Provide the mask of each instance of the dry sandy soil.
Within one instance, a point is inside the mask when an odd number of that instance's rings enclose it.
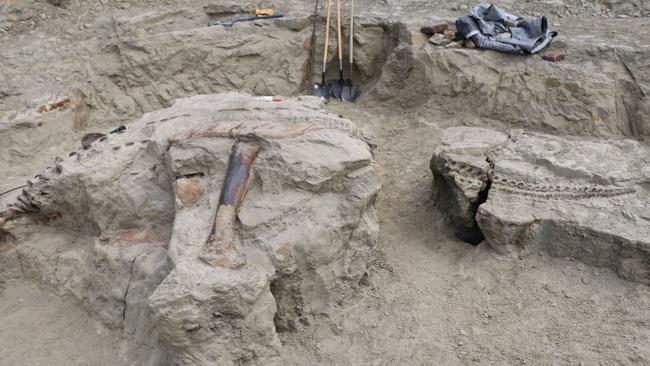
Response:
[[[444,128],[469,123],[462,109],[457,114],[435,113],[440,108],[434,103],[411,110],[363,97],[357,104],[328,103],[327,108],[359,124],[376,146],[376,158],[384,172],[384,187],[377,203],[381,228],[378,246],[380,257],[358,298],[337,308],[331,317],[319,319],[298,333],[282,333],[283,354],[276,364],[293,365],[321,364],[328,365],[650,365],[650,287],[622,280],[609,270],[591,267],[574,261],[543,256],[516,258],[499,256],[483,244],[475,247],[455,239],[432,201],[429,160]],[[23,281],[0,282],[0,364],[10,366],[45,365],[131,365],[119,356],[119,336],[95,322],[69,299],[56,297],[49,290]],[[71,1],[66,8],[55,8],[43,1],[30,3],[34,10],[29,18],[5,24],[0,37],[1,48],[19,49],[52,36],[69,45],[61,53],[73,52],[76,45],[95,42],[101,31],[93,26],[97,18],[112,12],[123,14],[157,8],[179,9],[194,3],[177,1],[106,1],[94,2]],[[595,1],[547,1],[556,8],[533,2],[502,1],[504,5],[531,14],[551,8],[551,20],[566,38],[588,30],[595,37],[608,37],[633,46],[649,38],[647,29],[629,34],[630,25],[650,23],[647,6],[608,8],[593,5]],[[451,19],[465,13],[470,2],[442,1],[376,2],[367,14],[385,14],[392,5],[392,16],[423,24],[432,16]],[[2,176],[12,181],[24,181],[25,177],[13,175],[11,167],[3,166]],[[5,112],[21,102],[18,97],[2,103]],[[25,62],[34,62],[34,52],[24,51]],[[63,84],[76,75],[59,74]],[[49,76],[41,76],[43,85],[54,81]],[[307,12],[310,4],[293,4]],[[56,57],[39,63],[57,63]]]

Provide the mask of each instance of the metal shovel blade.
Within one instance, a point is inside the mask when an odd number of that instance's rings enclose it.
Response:
[[[358,97],[359,97],[360,93],[359,89],[354,86],[351,79],[350,81],[349,79],[344,81],[342,90],[341,99],[346,102],[355,102]]]
[[[313,93],[314,95],[328,100],[331,95],[331,86],[327,84],[323,83],[321,84],[315,84],[314,87]]]
[[[333,80],[331,86],[331,95],[337,99],[342,101],[342,97],[344,86],[344,81],[342,80]]]

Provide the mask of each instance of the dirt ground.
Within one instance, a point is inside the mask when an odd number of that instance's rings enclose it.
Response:
[[[33,365],[61,365],[80,366],[84,365],[115,366],[127,365],[116,357],[116,349],[119,348],[120,339],[74,304],[32,284],[21,282],[0,283],[0,311],[1,315],[0,337],[2,344],[0,351],[0,364],[8,366]]]
[[[407,110],[363,99],[355,105],[332,102],[326,108],[358,123],[376,146],[376,158],[384,172],[384,186],[377,204],[381,228],[378,246],[380,258],[357,299],[340,305],[330,317],[320,319],[298,333],[282,333],[283,353],[276,365],[650,365],[650,287],[622,280],[609,270],[591,267],[575,261],[538,256],[517,258],[499,256],[483,244],[475,247],[455,239],[431,199],[431,176],[429,161],[444,128],[467,124],[462,113],[431,118],[436,105],[427,110]],[[15,281],[0,284],[0,365],[14,366],[41,365],[129,365],[129,361],[119,358],[119,335],[97,323],[71,301],[30,283]],[[73,1],[67,9],[51,11],[50,6],[41,2],[32,2],[43,11],[40,16],[4,26],[0,39],[0,44],[12,46],[60,31],[62,38],[79,42],[92,40],[94,30],[84,26],[105,11],[127,12],[154,6],[181,8],[185,3],[172,1],[107,1],[82,3]],[[617,13],[589,5],[571,10],[559,6],[555,22],[574,34],[591,27],[594,18],[615,24],[614,28],[625,29],[623,22],[648,23],[647,9],[635,7]],[[465,13],[469,2],[443,2],[443,18]],[[425,1],[410,1],[400,5],[377,3],[378,12],[392,5],[404,10],[421,9]],[[535,12],[543,5],[532,2],[503,1],[504,5]],[[625,30],[610,35],[625,38]],[[630,45],[641,41],[631,38]]]
[[[428,124],[402,118],[373,115],[340,104],[330,107],[355,120],[375,121],[363,127],[377,132],[378,145],[377,158],[385,173],[384,187],[378,203],[381,228],[379,245],[382,257],[360,302],[340,310],[336,316],[287,341],[289,350],[294,353],[288,363],[300,365],[305,359],[324,364],[387,365],[469,365],[474,364],[521,365],[650,365],[650,322],[650,289],[646,286],[621,280],[612,271],[590,267],[574,261],[537,256],[518,259],[500,257],[482,245],[475,247],[456,240],[446,229],[430,198],[431,174],[426,168],[440,131]]]

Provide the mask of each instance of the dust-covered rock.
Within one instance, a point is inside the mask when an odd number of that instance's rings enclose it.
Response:
[[[512,131],[509,136],[494,131],[472,128],[454,128],[446,130],[442,143],[437,149],[431,164],[434,174],[437,197],[449,211],[461,232],[484,236],[487,243],[500,253],[523,254],[542,251],[556,257],[570,257],[598,267],[608,267],[626,279],[650,284],[650,221],[647,215],[650,153],[638,143],[630,140],[601,142],[564,138],[541,134]],[[471,227],[475,216],[477,226]]]
[[[478,207],[482,202],[490,184],[489,173],[491,169],[486,156],[494,148],[504,143],[507,139],[507,135],[497,131],[486,129],[450,128],[443,136],[440,144],[436,149],[430,163],[434,178],[433,191],[433,197],[440,210],[447,213],[451,223],[455,226],[457,235],[464,240],[475,243],[482,241],[483,237],[480,233],[475,218]]]
[[[0,260],[3,275],[14,276],[21,270],[23,276],[45,282],[63,294],[71,294],[107,324],[122,329],[137,360],[167,359],[178,365],[239,364],[276,356],[281,348],[275,324],[284,324],[280,330],[295,330],[314,316],[327,314],[331,306],[348,295],[371,266],[378,229],[373,203],[380,188],[379,170],[358,129],[351,122],[321,111],[316,97],[272,103],[239,94],[217,94],[178,100],[173,107],[145,115],[124,133],[99,137],[34,177],[26,188],[13,194],[10,207],[0,214],[2,224]],[[252,168],[254,176],[236,217],[234,245],[246,260],[241,269],[210,265],[200,259],[211,232],[234,141],[255,141],[261,148]]]
[[[446,48],[415,44],[412,40],[419,33],[394,23],[387,31],[393,41],[386,44],[386,57],[378,82],[368,91],[373,97],[413,108],[424,107],[432,104],[451,115],[466,115],[476,118],[476,127],[480,127],[488,121],[494,121],[507,126],[552,133],[606,137],[613,136],[625,136],[631,138],[643,138],[650,129],[644,114],[650,88],[646,73],[649,48],[645,46],[633,47],[602,42],[589,44],[569,40],[558,42],[557,50],[566,55],[567,60],[557,63],[548,63],[538,57],[524,56],[519,57],[486,50],[462,49],[462,42]],[[431,42],[442,46],[443,39],[434,37]]]

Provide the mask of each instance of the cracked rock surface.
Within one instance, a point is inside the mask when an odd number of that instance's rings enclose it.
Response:
[[[623,278],[648,284],[650,280],[650,220],[647,212],[650,183],[650,153],[637,142],[629,140],[613,141],[591,141],[512,130],[509,135],[491,130],[459,127],[446,130],[431,162],[431,168],[435,177],[434,190],[447,209],[460,234],[478,230],[488,244],[498,252],[522,254],[543,251],[555,257],[569,257],[597,267],[608,267]]]

